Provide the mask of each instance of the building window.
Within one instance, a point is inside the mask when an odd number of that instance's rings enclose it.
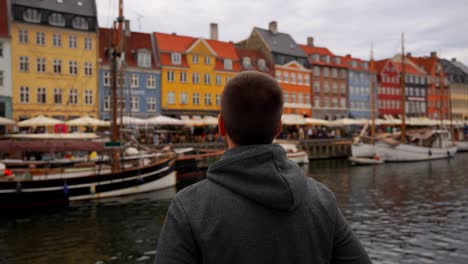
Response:
[[[188,104],[188,94],[184,92],[180,93],[180,103],[181,105],[185,105]]]
[[[296,74],[295,73],[291,73],[291,83],[294,84],[296,83]]]
[[[346,94],[346,86],[343,82],[342,84],[341,82],[340,87],[341,94]]]
[[[336,98],[332,98],[332,107],[334,108],[338,108],[338,99]]]
[[[302,104],[303,104],[303,94],[302,93],[298,93],[297,96],[297,103]]]
[[[282,72],[280,71],[276,71],[276,78],[278,82],[281,82],[282,80]]]
[[[92,105],[93,103],[93,95],[92,90],[85,90],[84,97],[84,101],[86,105]]]
[[[338,84],[334,82],[332,84],[332,90],[333,94],[337,94],[338,92]]]
[[[329,77],[329,68],[324,68],[323,71],[323,76],[325,77]]]
[[[320,98],[317,96],[315,96],[314,99],[314,106],[318,108],[320,107]]]
[[[69,104],[75,105],[78,104],[78,93],[77,89],[72,88],[71,90],[70,88],[69,97],[69,101],[68,99]]]
[[[263,59],[259,59],[258,62],[258,66],[260,70],[265,70],[266,68],[266,61]]]
[[[218,75],[216,75],[216,85],[221,85],[222,83],[222,76]]]
[[[29,58],[25,56],[20,56],[20,71],[23,72],[28,72],[29,70]]]
[[[205,98],[204,96],[205,105],[211,105],[211,94],[207,93],[205,93]]]
[[[87,19],[83,17],[77,16],[73,18],[72,23],[73,28],[78,29],[87,30],[89,27]]]
[[[29,87],[23,86],[21,86],[20,89],[20,103],[29,103]]]
[[[200,103],[199,93],[193,93],[192,100],[192,104],[195,105],[199,105]]]
[[[111,86],[112,80],[112,74],[109,72],[105,72],[104,75],[104,86],[108,86],[107,87]]]
[[[52,13],[49,17],[49,24],[54,26],[58,26],[62,27],[65,26],[65,19],[63,15],[59,13]]]
[[[183,83],[187,83],[187,72],[180,72],[180,82]]]
[[[62,69],[61,67],[62,61],[57,59],[53,61],[53,67],[54,73],[59,73],[63,72],[60,70]]]
[[[211,83],[211,75],[209,74],[205,74],[204,77],[204,82],[206,85],[210,85]]]
[[[62,104],[62,96],[63,90],[60,88],[55,88],[54,91],[54,103],[57,104]]]
[[[46,102],[46,88],[37,88],[37,103],[40,104],[45,104]]]
[[[320,75],[320,67],[316,66],[314,68],[314,76],[319,77]]]
[[[296,93],[291,92],[291,103],[295,104],[296,102]]]
[[[90,38],[85,38],[84,41],[84,46],[85,50],[92,50],[92,39]]]
[[[45,44],[45,33],[43,32],[37,32],[36,35],[36,43],[37,45],[41,45],[44,46]]]
[[[285,84],[286,83],[290,82],[289,81],[289,73],[288,72],[284,72],[283,75]]]
[[[315,93],[320,93],[320,82],[318,81],[314,81],[313,85],[313,89]]]
[[[174,82],[174,72],[172,71],[168,71],[167,74],[167,81],[170,82]]]
[[[62,44],[61,39],[61,35],[57,33],[54,33],[53,36],[53,46],[56,47],[61,47]]]
[[[167,97],[167,103],[173,105],[171,104],[175,104],[175,93],[173,92],[168,92]]]
[[[332,71],[332,76],[333,78],[337,78],[338,76],[338,70],[335,68],[333,68]]]
[[[131,111],[134,112],[139,112],[139,97],[135,96],[134,96],[132,97],[131,98]]]
[[[194,64],[198,64],[199,60],[199,59],[198,55],[192,55],[192,63]]]
[[[105,97],[104,106],[104,111],[109,111],[111,108],[111,96],[107,96]]]
[[[150,112],[156,112],[156,98],[154,97],[147,97],[147,111]]]
[[[199,79],[199,74],[197,73],[192,73],[192,83],[195,84],[199,84],[200,80]]]
[[[210,65],[211,63],[211,61],[210,56],[205,56],[204,59],[204,61],[206,65]]]
[[[310,77],[307,73],[304,77],[304,85],[309,86],[310,84]]]
[[[251,66],[251,61],[250,57],[243,57],[242,61],[243,65],[244,68],[249,69],[253,66]]]
[[[19,30],[19,42],[24,44],[28,43],[28,31],[26,30]]]
[[[329,93],[330,91],[329,83],[328,82],[324,82],[324,93]]]
[[[220,94],[216,94],[216,105],[219,106],[220,106],[221,102],[221,95]]]
[[[78,65],[77,61],[69,61],[69,74],[72,75],[77,75],[78,73]]]
[[[341,98],[340,101],[340,107],[342,108],[346,108],[346,98]]]
[[[148,75],[147,78],[147,88],[156,88],[156,79],[154,75]]]
[[[138,88],[139,86],[139,78],[138,74],[131,74],[130,77],[130,84],[131,88]]]
[[[77,39],[76,36],[70,35],[69,38],[69,48],[76,48],[78,47],[77,43]]]
[[[228,59],[225,59],[224,62],[224,69],[229,70],[233,69],[232,68],[232,60]]]
[[[23,19],[27,22],[36,23],[40,23],[41,21],[41,14],[38,10],[29,8],[30,9],[26,9],[26,10],[23,14]]]
[[[144,68],[150,68],[151,66],[151,55],[149,53],[143,52],[139,52],[138,55],[138,66]]]
[[[306,104],[310,105],[311,101],[310,103],[310,96],[311,95],[307,94],[305,96],[305,104]]]
[[[37,58],[37,72],[42,73],[46,72],[46,59],[44,58]]]
[[[289,93],[285,91],[283,94],[284,98],[284,103],[289,103]]]
[[[0,87],[4,86],[4,72],[2,71],[0,71]]]
[[[300,85],[304,84],[303,83],[303,75],[299,73],[297,76],[297,83]]]
[[[181,54],[179,53],[173,53],[172,52],[171,57],[172,64],[180,65],[181,63]]]
[[[92,63],[90,62],[85,62],[84,65],[84,72],[85,76],[92,76]]]

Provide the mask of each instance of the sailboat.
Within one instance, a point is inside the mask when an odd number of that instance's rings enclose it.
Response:
[[[132,137],[127,135],[126,143],[122,144],[121,134],[117,122],[117,88],[118,62],[123,54],[124,42],[124,33],[123,0],[119,0],[119,16],[117,21],[114,25],[115,37],[112,44],[112,58],[113,68],[111,141],[103,144],[87,141],[60,142],[55,140],[34,142],[34,144],[26,144],[20,141],[8,141],[9,149],[44,157],[52,152],[82,151],[89,152],[101,152],[100,156],[69,160],[63,158],[59,159],[53,158],[49,160],[19,160],[16,168],[10,168],[0,163],[0,210],[17,209],[47,206],[62,206],[74,201],[86,200],[128,195],[173,187],[176,183],[175,161],[176,157],[175,153],[170,150],[165,152],[146,148],[138,150],[139,145]]]
[[[400,141],[392,140],[383,140],[376,143],[375,148],[376,154],[386,162],[395,162],[420,161],[449,158],[454,157],[457,151],[457,147],[454,143],[450,133],[447,129],[438,129],[432,130],[426,129],[414,131],[406,131],[405,98],[406,94],[405,90],[406,88],[404,40],[404,34],[402,34],[402,69],[400,78],[402,90],[401,106],[401,128]]]

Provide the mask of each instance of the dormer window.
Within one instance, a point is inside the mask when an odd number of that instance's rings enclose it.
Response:
[[[367,62],[363,62],[362,65],[362,66],[364,69],[368,69],[368,63]]]
[[[151,56],[148,52],[144,52],[140,51],[139,53],[138,51],[138,66],[141,67],[146,68],[150,68],[151,66]]]
[[[77,16],[73,18],[72,24],[73,28],[78,29],[87,30],[89,28],[88,21],[83,17]]]
[[[334,57],[333,60],[335,64],[341,64],[341,59],[338,57]]]
[[[54,26],[58,26],[62,27],[65,26],[65,19],[63,15],[59,13],[52,13],[49,17],[49,24]]]
[[[23,13],[23,17],[25,21],[33,23],[40,23],[41,21],[41,14],[38,10],[29,8]]]
[[[358,67],[357,66],[357,61],[353,61],[355,60],[351,61],[351,66],[354,68]]]
[[[230,59],[225,59],[224,62],[224,69],[228,70],[232,70],[232,60]]]
[[[317,62],[321,59],[320,58],[319,54],[314,54],[310,57],[312,57],[312,60]]]
[[[172,52],[171,57],[172,64],[179,65],[181,64],[181,54],[179,53],[173,53]]]
[[[251,59],[248,57],[244,57],[243,60],[243,64],[244,68],[250,69],[251,67]]]
[[[263,59],[259,59],[258,62],[258,67],[262,70],[266,69],[266,61]]]
[[[326,55],[324,56],[323,57],[323,61],[326,63],[330,63],[330,56]]]

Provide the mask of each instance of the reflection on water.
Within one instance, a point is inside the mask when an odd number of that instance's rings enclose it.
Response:
[[[468,263],[468,154],[461,154],[452,160],[359,167],[351,167],[346,160],[331,160],[313,162],[303,168],[308,175],[322,182],[335,192],[340,206],[375,263]],[[89,202],[72,205],[69,209],[42,211],[44,212],[12,217],[3,216],[0,220],[0,263],[152,263],[154,256],[158,236],[168,205],[176,190],[170,189],[164,191],[98,202]]]

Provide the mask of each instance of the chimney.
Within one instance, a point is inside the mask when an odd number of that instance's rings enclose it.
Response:
[[[269,23],[269,29],[271,33],[276,34],[278,33],[278,25],[276,21],[273,21]]]
[[[412,57],[411,51],[410,53],[409,51],[406,55],[406,57]]]
[[[451,60],[452,62],[456,62],[457,61],[456,58],[452,58]]]
[[[216,23],[210,23],[210,39],[213,40],[218,40],[218,24]]]
[[[351,58],[351,54],[346,54],[345,57],[347,58]]]
[[[437,53],[435,51],[431,51],[433,52],[430,52],[430,56],[433,58],[437,57]]]
[[[312,37],[307,37],[307,46],[313,47],[314,45],[314,38]]]

